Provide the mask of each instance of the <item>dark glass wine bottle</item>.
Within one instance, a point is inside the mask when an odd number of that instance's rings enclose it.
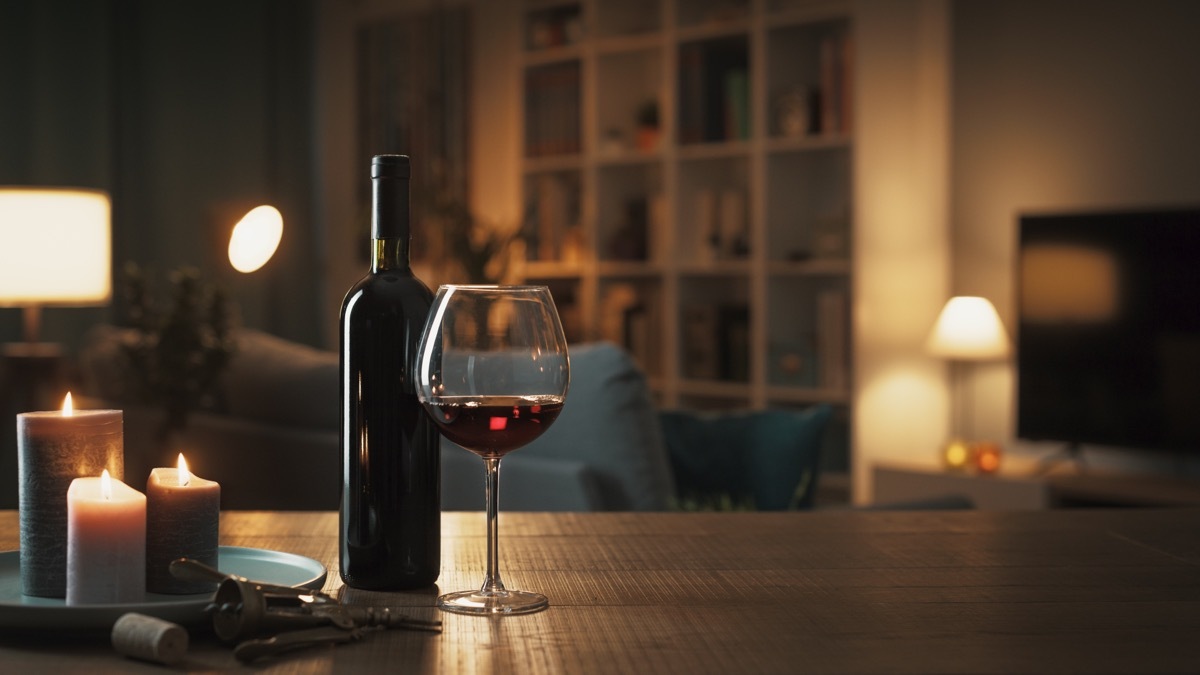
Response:
[[[415,357],[433,295],[414,275],[409,265],[409,157],[400,155],[378,155],[372,160],[372,262],[370,272],[349,290],[342,304],[340,320],[341,439],[343,478],[339,523],[340,575],[345,584],[360,589],[393,590],[432,586],[440,572],[440,499],[439,432],[419,402],[414,385]]]

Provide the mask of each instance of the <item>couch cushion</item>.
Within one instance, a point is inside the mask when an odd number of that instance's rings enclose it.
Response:
[[[668,510],[671,505],[673,482],[657,416],[644,375],[625,352],[611,343],[589,343],[571,347],[570,355],[571,376],[569,393],[559,418],[546,433],[528,445],[516,451],[516,455],[566,459],[583,462],[592,471],[602,493],[605,510]],[[502,479],[501,500],[505,490]]]
[[[258,421],[308,429],[337,430],[340,423],[338,354],[282,339],[257,330],[242,329],[237,332],[237,348],[220,383],[225,408],[229,414]]]
[[[665,411],[660,416],[679,497],[684,506],[710,506],[728,499],[735,505],[751,504],[760,511],[810,507],[815,489],[821,440],[832,412],[830,405],[817,405],[801,411],[773,410],[737,413],[703,414],[681,411]]]

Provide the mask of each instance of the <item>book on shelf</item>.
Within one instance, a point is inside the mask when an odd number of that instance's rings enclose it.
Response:
[[[819,45],[818,63],[819,133],[849,133],[852,116],[852,39],[848,33],[824,36]]]
[[[749,309],[746,304],[694,304],[684,308],[682,316],[683,376],[693,379],[716,380],[736,382],[745,382],[750,380],[750,328]]]
[[[719,376],[723,380],[738,382],[747,382],[750,378],[750,329],[749,308],[745,305],[726,305],[719,308],[718,313],[719,333],[717,337],[719,342],[720,368]]]
[[[692,42],[682,45],[679,52],[679,143],[717,142],[749,138],[750,133],[750,116],[749,111],[750,83],[746,40],[739,38]]]
[[[529,69],[526,74],[525,89],[525,155],[532,158],[578,153],[581,148],[580,131],[581,68],[578,60],[545,65]]]
[[[717,339],[719,326],[718,308],[714,305],[688,305],[682,311],[682,358],[681,369],[684,377],[695,379],[718,379],[720,371],[720,358]]]
[[[847,338],[848,324],[847,296],[843,290],[823,290],[818,293],[816,298],[817,322],[816,347],[819,363],[819,383],[824,389],[843,390],[849,385],[847,371],[848,365]]]

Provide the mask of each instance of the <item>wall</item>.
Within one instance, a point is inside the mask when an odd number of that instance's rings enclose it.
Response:
[[[320,242],[326,273],[320,295],[321,315],[333,318],[321,327],[325,345],[337,348],[337,319],[344,294],[365,272],[357,219],[361,209],[354,196],[370,180],[369,167],[357,165],[355,31],[372,20],[389,19],[406,12],[424,11],[448,4],[437,0],[319,0],[317,6],[316,67],[317,96],[315,106],[319,190],[316,217],[326,226]],[[471,5],[470,96],[469,182],[471,211],[486,222],[516,223],[520,213],[516,172],[511,169],[519,164],[519,137],[510,131],[519,127],[516,121],[519,100],[516,61],[520,36],[518,18],[511,1],[457,0],[453,3]],[[434,289],[442,281],[424,270],[416,270],[420,278]]]
[[[951,180],[955,294],[980,294],[992,299],[1010,331],[1015,317],[1013,274],[1016,218],[1020,211],[1200,203],[1200,51],[1196,47],[1200,2],[1098,0],[1082,3],[1065,0],[1007,0],[1003,2],[958,1],[954,4],[953,154]],[[1013,442],[1013,372],[1009,363],[980,370],[972,384],[973,420],[979,436],[1007,441],[1018,461],[1043,456],[1053,448]]]
[[[943,0],[864,0],[855,4],[855,194],[854,385],[852,441],[852,497],[860,503],[870,499],[870,467],[877,461],[934,462],[937,449],[947,436],[949,407],[945,364],[924,354],[925,338],[948,292],[949,273],[947,173],[948,169],[949,5]]]

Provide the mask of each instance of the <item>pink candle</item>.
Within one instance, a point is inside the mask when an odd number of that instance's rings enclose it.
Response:
[[[74,410],[68,393],[61,411],[28,412],[17,415],[17,430],[19,477],[20,561],[22,592],[31,596],[63,598],[66,592],[67,513],[64,496],[74,478],[99,475],[105,469],[118,479],[123,478],[123,416],[120,410]]]
[[[213,567],[218,567],[218,550],[220,486],[217,482],[206,480],[191,473],[181,453],[177,468],[153,468],[147,483],[148,506],[146,552],[147,590],[154,593],[185,594],[212,592],[216,587],[216,583],[180,581],[169,573],[169,565],[172,560],[182,557],[192,558]]]
[[[133,603],[144,601],[145,595],[146,499],[144,495],[120,481],[111,479],[106,470],[101,477],[75,478],[67,492],[67,569],[66,600],[68,605]]]

